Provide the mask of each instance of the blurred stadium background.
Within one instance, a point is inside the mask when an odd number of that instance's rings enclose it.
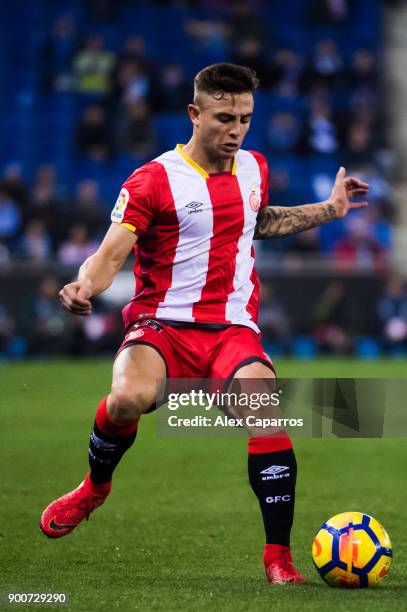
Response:
[[[83,320],[63,313],[57,294],[62,283],[74,277],[80,264],[93,251],[109,225],[110,214],[122,182],[138,166],[163,151],[188,140],[191,128],[184,109],[191,98],[193,75],[206,64],[227,60],[255,67],[262,84],[255,101],[255,117],[244,148],[257,148],[267,155],[271,169],[271,202],[286,205],[318,201],[328,196],[335,172],[341,164],[371,184],[370,207],[337,222],[296,236],[257,244],[258,268],[263,280],[261,324],[265,346],[273,356],[314,357],[318,355],[351,355],[362,358],[401,357],[407,355],[407,298],[406,275],[407,217],[403,179],[407,134],[402,123],[407,101],[407,84],[403,83],[406,54],[407,7],[404,2],[372,0],[198,0],[194,1],[80,0],[13,0],[0,6],[0,359],[9,361],[53,354],[84,355],[114,352],[122,335],[120,310],[133,293],[131,261],[108,292],[96,302],[94,315]]]

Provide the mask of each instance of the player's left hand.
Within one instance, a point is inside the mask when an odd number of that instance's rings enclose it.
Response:
[[[346,216],[350,209],[362,208],[368,205],[367,200],[355,202],[351,201],[351,198],[357,198],[366,196],[368,193],[369,185],[356,177],[346,177],[346,171],[344,167],[341,167],[336,175],[336,179],[329,198],[329,202],[334,206],[337,212],[337,217],[340,218]]]

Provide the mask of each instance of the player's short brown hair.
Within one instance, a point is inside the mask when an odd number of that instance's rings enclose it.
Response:
[[[213,95],[217,98],[221,99],[225,93],[233,93],[237,94],[249,92],[252,94],[259,84],[255,71],[248,67],[229,63],[217,63],[204,68],[194,77],[194,99],[201,92],[205,92]]]

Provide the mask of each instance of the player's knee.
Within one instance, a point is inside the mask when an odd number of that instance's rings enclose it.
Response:
[[[113,386],[110,395],[108,405],[108,412],[112,419],[117,422],[125,422],[134,420],[140,417],[154,402],[154,390],[148,385],[138,385],[135,389],[124,386],[117,387]]]

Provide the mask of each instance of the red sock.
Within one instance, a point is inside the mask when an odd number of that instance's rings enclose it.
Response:
[[[96,495],[106,497],[110,493],[112,482],[110,481],[106,483],[102,483],[98,484],[93,482],[90,477],[90,473],[88,473],[85,478],[84,483],[84,487],[89,494]]]
[[[96,424],[100,431],[112,437],[123,436],[128,436],[134,433],[138,426],[139,419],[128,423],[117,423],[113,421],[108,412],[107,407],[107,396],[100,401],[96,414]]]
[[[268,567],[272,563],[278,558],[280,558],[285,551],[289,551],[290,547],[277,544],[266,544],[264,549],[263,560],[265,566]]]
[[[271,436],[259,437],[255,437],[249,438],[248,443],[248,454],[261,454],[272,453],[287,450],[292,448],[292,443],[290,437],[284,432],[280,432],[278,437]]]

